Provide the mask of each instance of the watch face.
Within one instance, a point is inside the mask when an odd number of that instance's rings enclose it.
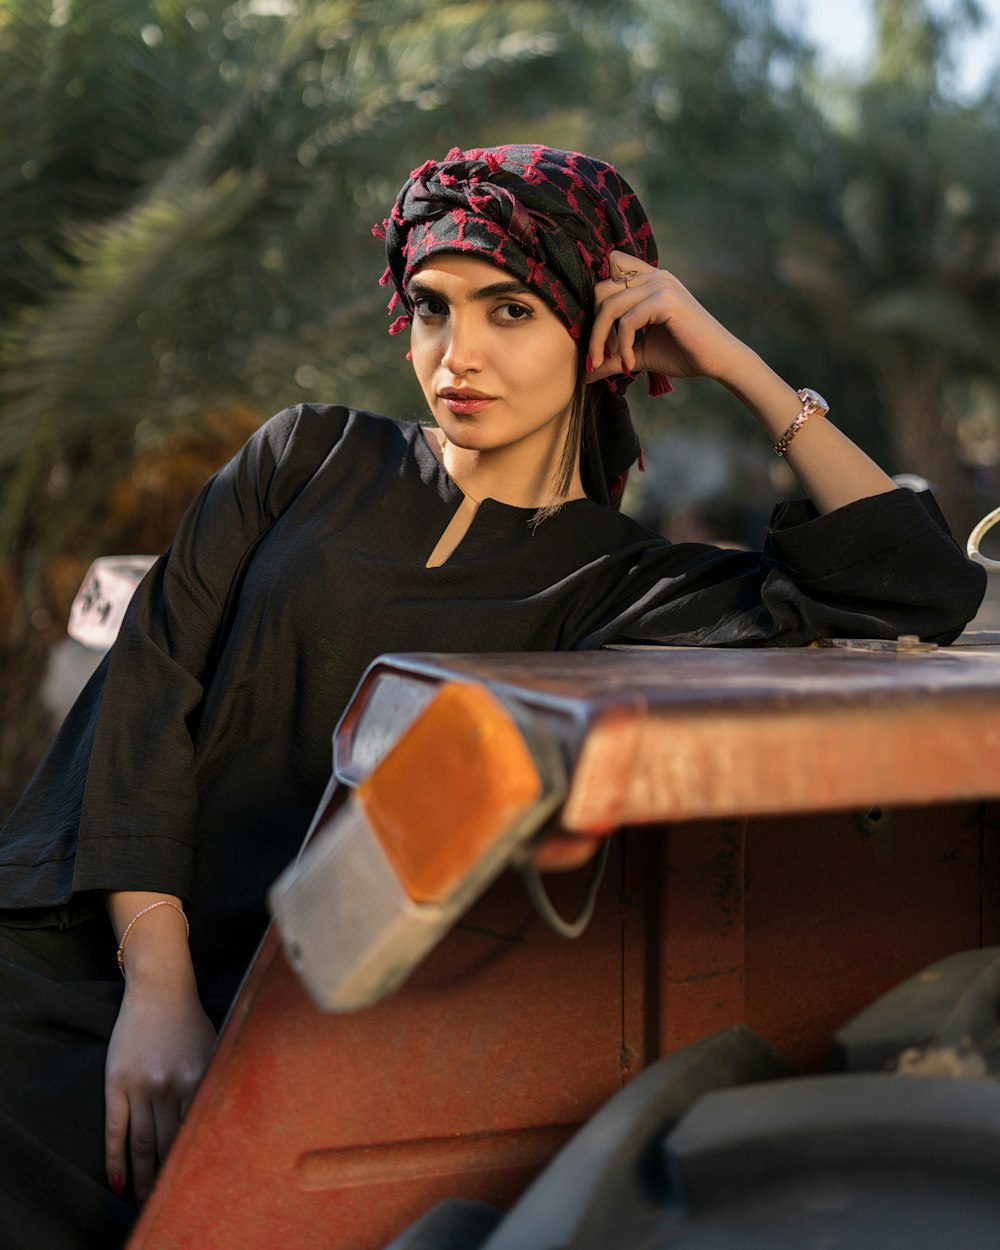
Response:
[[[798,392],[799,397],[802,401],[804,408],[812,415],[825,415],[829,410],[829,406],[825,399],[816,391],[810,388],[801,388]]]

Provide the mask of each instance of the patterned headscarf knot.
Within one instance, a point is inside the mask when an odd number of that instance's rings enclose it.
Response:
[[[506,187],[494,183],[474,172],[465,180],[444,173],[435,179],[429,172],[413,178],[408,195],[410,214],[415,220],[417,205],[426,205],[427,220],[436,219],[456,209],[466,209],[476,216],[490,219],[502,227],[521,247],[529,257],[535,254],[539,246],[538,225],[551,231],[559,228],[555,219],[547,214],[531,211]]]
[[[551,307],[583,351],[593,317],[594,283],[609,276],[609,253],[618,249],[654,265],[658,259],[651,226],[634,192],[613,166],[595,158],[537,145],[513,145],[489,149],[451,150],[441,163],[430,159],[413,171],[399,193],[389,217],[372,232],[385,239],[388,266],[381,283],[393,285],[390,313],[402,304],[403,313],[389,327],[394,334],[407,327],[415,311],[407,289],[414,270],[433,253],[446,252],[472,255],[490,262],[531,287]],[[584,486],[600,502],[618,503],[627,471],[639,455],[639,446],[623,396],[632,379],[623,375],[599,384],[603,402],[595,428],[586,435],[583,450]],[[650,394],[663,394],[671,388],[667,378],[649,375]]]

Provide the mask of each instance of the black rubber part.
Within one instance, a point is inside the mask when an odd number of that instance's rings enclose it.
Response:
[[[1000,1072],[998,1025],[1000,1021],[1000,946],[962,952],[938,961],[889,991],[845,1025],[835,1036],[835,1066],[846,1071],[880,1071],[895,1066],[902,1051],[932,1047],[954,1049],[958,1063],[972,1052],[981,1056],[988,1071]]]
[[[478,1250],[502,1218],[502,1212],[487,1204],[470,1200],[447,1199],[433,1208],[390,1243],[385,1250]]]
[[[736,1026],[704,1039],[654,1063],[625,1086],[574,1137],[531,1186],[484,1245],[483,1250],[552,1250],[568,1246],[576,1250],[605,1250],[626,1245],[662,1208],[667,1180],[660,1148],[663,1135],[707,1090],[788,1076],[795,1070],[775,1049],[745,1026]]]
[[[995,1250],[1000,1243],[1000,1086],[993,1082],[864,1074],[805,1078],[707,1094],[663,1143],[672,1188],[657,1225],[636,1241],[617,1243],[621,1250],[800,1250],[807,1246],[843,1247],[856,1250],[939,1250],[944,1245],[970,1250]]]

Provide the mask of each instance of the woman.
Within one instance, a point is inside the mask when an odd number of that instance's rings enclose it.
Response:
[[[265,924],[264,890],[295,852],[329,773],[329,735],[365,665],[384,650],[478,651],[591,648],[610,642],[802,644],[829,633],[892,637],[905,631],[948,642],[974,613],[983,592],[983,571],[965,560],[930,503],[895,485],[829,422],[818,396],[793,390],[707,313],[673,275],[658,269],[650,226],[632,190],[608,164],[539,146],[453,152],[413,172],[383,226],[398,330],[411,325],[411,359],[436,425],[432,430],[344,408],[305,405],[275,416],[197,496],[168,551],[139,589],[115,647],[70,714],[0,841],[0,1060],[10,1075],[0,1125],[19,1158],[0,1207],[3,1246],[113,1246],[145,1196],[209,1059],[215,1032]],[[760,555],[668,543],[616,511],[627,472],[639,453],[623,395],[636,373],[647,373],[653,394],[670,389],[667,377],[713,376],[740,397],[808,489],[813,504],[784,505]]]

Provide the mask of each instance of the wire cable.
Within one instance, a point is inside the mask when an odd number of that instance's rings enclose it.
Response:
[[[556,909],[542,882],[541,876],[536,867],[529,863],[522,865],[521,870],[529,898],[543,921],[560,936],[569,939],[576,939],[584,933],[592,918],[601,882],[603,878],[609,855],[611,839],[607,837],[597,854],[579,911],[573,920],[566,920]]]

